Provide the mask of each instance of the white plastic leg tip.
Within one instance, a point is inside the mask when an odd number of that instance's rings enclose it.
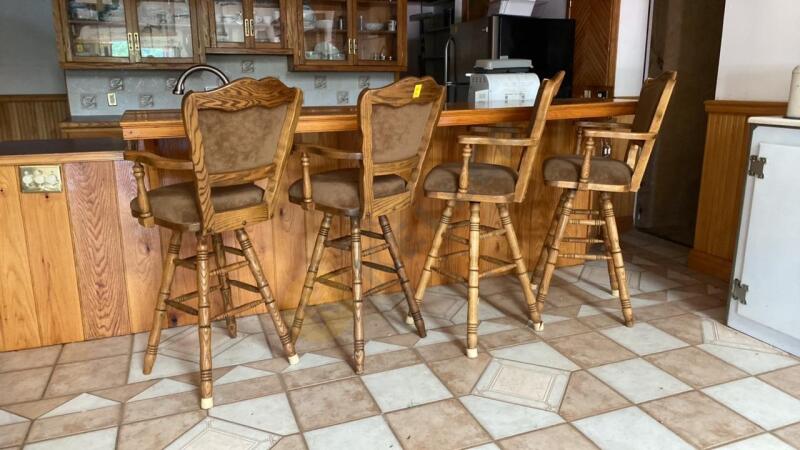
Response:
[[[615,297],[619,298],[620,294],[619,290],[611,290],[611,295]]]
[[[544,327],[544,323],[542,322],[536,323],[529,319],[527,325],[533,329],[535,331],[543,331]]]
[[[292,365],[298,364],[300,360],[299,355],[295,354],[296,355],[289,356],[288,359],[289,364]]]
[[[466,350],[466,354],[468,358],[473,359],[478,357],[478,349],[476,348],[469,348]]]
[[[537,291],[538,289],[538,284],[534,283],[531,283],[530,286],[532,291]]]
[[[201,398],[201,409],[208,410],[206,409],[211,409],[213,406],[213,397],[211,398]]]
[[[415,324],[413,317],[407,315],[405,319],[406,324],[414,326]]]

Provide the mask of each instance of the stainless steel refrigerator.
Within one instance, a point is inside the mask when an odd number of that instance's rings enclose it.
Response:
[[[445,83],[448,88],[448,101],[467,101],[469,79],[466,74],[472,72],[476,60],[480,59],[519,58],[532,60],[533,70],[541,78],[550,77],[560,70],[565,70],[566,76],[557,97],[567,98],[571,96],[575,24],[573,19],[549,19],[513,16],[496,15],[452,25],[450,39],[447,43],[445,51]]]

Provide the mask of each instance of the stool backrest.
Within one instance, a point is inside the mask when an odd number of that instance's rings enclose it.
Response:
[[[359,121],[362,134],[362,178],[361,189],[362,213],[365,218],[374,215],[382,215],[407,206],[411,204],[433,133],[441,111],[445,95],[445,87],[439,86],[432,77],[419,78],[407,77],[383,88],[366,90],[359,95],[358,107]],[[403,177],[407,184],[406,192],[374,200],[372,185],[375,176],[395,174]]]
[[[548,111],[551,104],[556,95],[565,76],[565,71],[560,71],[551,79],[544,79],[539,89],[533,109],[529,134],[532,144],[524,149],[520,159],[518,170],[518,179],[515,187],[514,202],[521,202],[525,199],[543,133],[546,124]]]
[[[677,71],[668,71],[655,78],[647,79],[642,87],[631,127],[631,132],[645,132],[658,133],[660,128],[676,83]],[[656,139],[650,139],[640,146],[640,142],[629,142],[626,158],[633,171],[631,183],[631,190],[638,190],[655,143]]]
[[[267,219],[272,215],[278,186],[286,165],[291,148],[302,101],[302,90],[295,88],[290,88],[277,79],[269,77],[261,79],[243,78],[208,92],[190,92],[183,99],[182,112],[187,135],[191,145],[191,154],[194,171],[198,203],[202,218],[204,232],[217,232],[235,225],[240,228],[243,223]],[[247,184],[266,179],[264,201],[259,205],[234,211],[215,212],[211,199],[211,187]]]

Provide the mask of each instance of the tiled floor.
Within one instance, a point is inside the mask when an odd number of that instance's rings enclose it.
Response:
[[[405,306],[400,295],[370,297],[365,308],[367,347],[366,375],[356,376],[350,368],[351,319],[348,304],[313,307],[300,342],[301,364],[288,366],[268,317],[240,318],[238,338],[230,339],[219,325],[213,332],[215,407],[207,412],[198,409],[197,336],[193,327],[166,330],[153,374],[146,376],[140,372],[146,334],[0,354],[0,448],[64,449],[220,449],[457,449],[698,449],[800,449],[800,360],[721,325],[726,285],[685,269],[686,249],[634,232],[623,239],[637,325],[633,328],[621,327],[618,301],[609,295],[605,263],[558,269],[546,310],[544,332],[536,333],[525,327],[523,296],[512,278],[489,279],[482,284],[480,355],[472,361],[463,356],[466,314],[463,286],[442,286],[430,289],[423,310],[430,335],[420,340],[404,322]]]

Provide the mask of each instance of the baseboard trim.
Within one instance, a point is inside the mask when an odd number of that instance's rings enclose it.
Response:
[[[689,253],[688,258],[688,267],[693,270],[718,278],[725,281],[729,281],[732,273],[732,261],[728,260],[700,251],[696,249],[692,249]]]

